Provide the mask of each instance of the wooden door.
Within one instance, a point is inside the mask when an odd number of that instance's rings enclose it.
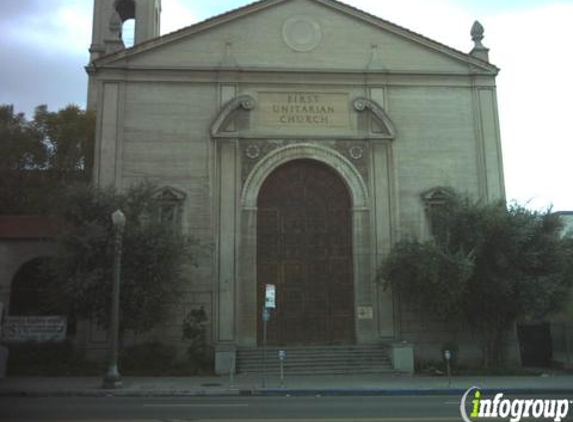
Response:
[[[262,343],[262,321],[261,314],[266,284],[275,284],[277,289],[277,308],[273,312],[267,327],[267,344],[287,345],[346,344],[354,342],[354,298],[352,274],[352,248],[351,203],[347,188],[337,174],[327,166],[311,160],[296,160],[281,166],[270,175],[262,186],[258,200],[257,255],[258,315],[258,342]]]

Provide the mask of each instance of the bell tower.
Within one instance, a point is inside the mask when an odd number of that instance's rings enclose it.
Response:
[[[91,57],[90,60],[92,61],[104,55],[118,51],[125,48],[122,37],[122,31],[123,23],[130,19],[135,19],[135,28],[134,45],[159,36],[160,30],[161,0],[94,0],[94,7],[92,41],[90,48]]]

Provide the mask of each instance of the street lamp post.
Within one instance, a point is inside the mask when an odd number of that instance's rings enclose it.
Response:
[[[120,296],[120,278],[123,230],[125,225],[126,219],[125,215],[118,209],[112,215],[112,219],[115,237],[113,275],[112,297],[110,334],[110,340],[109,361],[108,370],[104,377],[103,388],[110,389],[120,388],[122,384],[121,376],[118,370],[118,346],[119,324]]]

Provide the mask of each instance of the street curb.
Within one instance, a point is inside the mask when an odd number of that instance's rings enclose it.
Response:
[[[274,389],[256,390],[252,395],[271,396],[282,396],[286,395],[295,396],[314,396],[318,395],[323,396],[462,396],[468,389],[457,388],[441,389],[286,389]],[[541,388],[489,388],[479,388],[480,392],[484,395],[496,394],[501,392],[508,395],[573,395],[573,388],[549,388],[545,389]]]
[[[28,391],[16,390],[0,391],[0,397],[94,397],[173,397],[212,396],[217,397],[232,396],[236,396],[240,395],[240,390],[236,389],[214,390],[125,390],[117,389],[113,390],[101,389],[90,389],[88,390],[71,390],[49,391]]]
[[[267,396],[458,396],[462,396],[468,389],[456,388],[422,389],[354,389],[341,388],[313,389],[279,388],[253,389],[179,390],[109,390],[101,389],[46,391],[26,391],[16,390],[0,391],[0,397],[129,397],[193,397],[197,396],[206,397]],[[529,395],[533,396],[544,395],[573,395],[573,388],[489,388],[479,388],[483,395],[493,395],[501,392],[507,395]]]

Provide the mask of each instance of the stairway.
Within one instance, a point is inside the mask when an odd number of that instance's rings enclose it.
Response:
[[[387,346],[379,344],[366,345],[326,346],[267,347],[266,374],[279,374],[279,350],[285,350],[286,358],[284,362],[284,375],[322,375],[367,374],[387,374],[393,372],[392,365],[389,356],[389,350]],[[260,374],[263,370],[263,348],[239,348],[237,352],[236,369],[239,374]]]

